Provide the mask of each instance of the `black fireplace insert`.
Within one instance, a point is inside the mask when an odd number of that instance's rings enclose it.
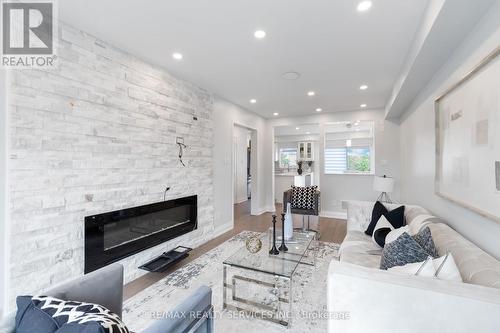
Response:
[[[197,196],[191,196],[172,200],[85,217],[85,274],[127,257],[197,229]]]

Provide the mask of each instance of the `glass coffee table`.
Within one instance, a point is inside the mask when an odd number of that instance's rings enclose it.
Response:
[[[314,266],[316,261],[316,233],[307,231],[294,231],[293,238],[285,243],[288,248],[288,252],[282,252],[278,255],[269,255],[271,239],[268,233],[257,235],[262,242],[262,247],[258,253],[252,253],[244,246],[223,262],[223,308],[277,323],[287,327],[291,324],[292,312],[292,292],[293,278],[299,264]],[[281,239],[278,240],[277,247],[281,244]]]

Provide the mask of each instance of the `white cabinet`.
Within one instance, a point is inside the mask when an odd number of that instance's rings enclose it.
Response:
[[[307,161],[314,160],[314,143],[312,142],[299,142],[298,145],[298,159]]]

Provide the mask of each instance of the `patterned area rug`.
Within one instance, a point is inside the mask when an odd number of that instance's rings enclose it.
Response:
[[[338,260],[338,244],[322,242],[318,242],[318,248],[316,266],[299,265],[294,277],[292,313],[293,313],[292,324],[288,329],[278,324],[254,318],[242,318],[222,310],[223,289],[222,285],[223,269],[222,262],[246,244],[245,240],[255,232],[244,231],[225,242],[126,301],[124,305],[123,319],[131,331],[139,332],[149,326],[153,320],[153,313],[171,310],[197,288],[202,285],[206,285],[212,288],[215,317],[215,332],[272,332],[286,332],[290,333],[327,332],[327,321],[322,318],[326,312],[326,289],[327,274],[329,263],[333,260]]]

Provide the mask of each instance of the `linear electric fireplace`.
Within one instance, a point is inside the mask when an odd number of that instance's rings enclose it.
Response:
[[[85,217],[85,273],[93,271],[124,258],[197,229],[197,195],[183,198],[141,206]]]

